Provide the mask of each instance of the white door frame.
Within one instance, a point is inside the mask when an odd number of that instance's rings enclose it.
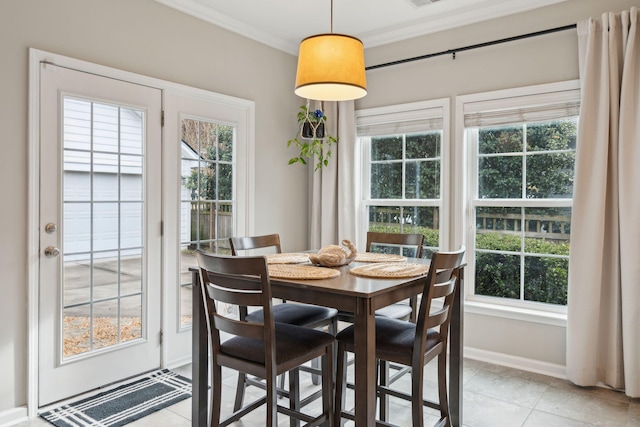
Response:
[[[38,227],[40,219],[40,175],[39,171],[40,163],[39,149],[40,139],[40,63],[45,62],[85,72],[122,80],[163,90],[171,90],[178,93],[189,93],[228,103],[245,109],[247,116],[247,129],[246,140],[238,142],[246,145],[246,158],[242,159],[245,172],[242,178],[247,184],[246,194],[241,195],[246,214],[242,217],[238,217],[238,230],[248,234],[253,232],[253,221],[251,213],[254,205],[254,178],[255,106],[255,102],[210,92],[76,59],[36,49],[29,48],[29,74],[28,177],[28,227],[27,234],[28,260],[27,264],[28,274],[28,346],[27,381],[27,417],[32,418],[38,415],[38,305],[40,238]],[[161,357],[163,367],[172,363],[167,357],[167,345],[163,343]],[[167,300],[166,284],[163,279],[163,313]],[[163,331],[168,327],[170,320],[163,316],[162,323]]]

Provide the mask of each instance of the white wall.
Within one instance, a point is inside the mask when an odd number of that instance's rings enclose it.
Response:
[[[221,29],[150,0],[120,0],[98,1],[74,0],[22,0],[0,2],[0,49],[3,59],[0,63],[0,117],[3,153],[0,157],[0,177],[3,206],[0,215],[2,225],[0,255],[0,423],[4,424],[2,414],[27,404],[27,208],[28,144],[28,51],[30,47],[223,94],[256,101],[256,139],[255,202],[254,233],[280,232],[286,251],[307,247],[307,170],[302,167],[286,166],[291,153],[285,144],[297,131],[295,116],[302,100],[293,94],[296,60],[292,56]]]
[[[553,82],[579,79],[576,29],[457,53],[455,60],[449,55],[373,70],[367,73],[369,95],[357,102],[357,108],[368,108],[447,97],[451,97],[452,116],[455,120],[455,96]],[[533,11],[421,37],[391,45],[367,49],[365,55],[368,66],[399,60],[572,24],[589,17],[598,17],[604,12],[618,12],[640,4],[637,0],[570,0],[565,2]],[[467,313],[465,325],[465,344],[469,350],[468,354],[476,357],[489,358],[505,363],[546,371],[558,375],[563,374],[566,351],[566,329],[555,319],[548,324],[530,322],[480,313]],[[450,134],[454,135],[457,124],[453,121]],[[462,171],[456,172],[454,179],[460,179]]]

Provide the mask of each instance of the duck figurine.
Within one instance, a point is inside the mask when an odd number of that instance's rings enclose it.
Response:
[[[327,267],[335,267],[349,264],[351,262],[357,257],[357,249],[350,241],[345,239],[340,243],[344,246],[334,245],[329,245],[320,249],[317,254],[310,254],[309,258],[311,263]]]

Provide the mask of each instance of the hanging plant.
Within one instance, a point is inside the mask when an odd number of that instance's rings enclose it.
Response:
[[[328,165],[329,158],[331,157],[331,145],[337,143],[338,139],[328,134],[326,130],[326,117],[323,112],[323,106],[321,101],[316,101],[316,109],[310,109],[311,100],[307,100],[307,104],[301,106],[297,116],[299,127],[298,132],[295,138],[288,141],[287,146],[295,145],[299,150],[298,156],[291,158],[288,164],[300,163],[306,165],[308,159],[315,157],[318,161],[315,165],[314,172]]]

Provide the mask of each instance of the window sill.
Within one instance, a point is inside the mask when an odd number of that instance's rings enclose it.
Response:
[[[522,321],[549,325],[553,326],[566,327],[567,323],[567,317],[566,313],[560,313],[509,306],[503,305],[493,304],[477,301],[467,299],[464,303],[465,313],[470,313]]]

